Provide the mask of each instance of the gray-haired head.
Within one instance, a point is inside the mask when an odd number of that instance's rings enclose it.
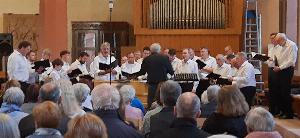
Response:
[[[177,82],[170,80],[169,80],[165,82],[161,85],[160,90],[160,98],[164,106],[175,106],[176,104],[176,102],[179,96],[182,92],[182,90],[180,86]]]
[[[91,91],[88,85],[83,83],[77,83],[72,86],[75,94],[75,96],[79,104],[83,103],[86,99],[90,92]]]
[[[259,131],[266,131],[271,132],[269,131],[274,131],[275,123],[274,119],[271,113],[269,112],[265,109],[261,107],[257,107],[255,108],[250,110],[247,115],[245,119],[246,124],[247,126],[248,132]]]
[[[244,52],[238,52],[236,55],[236,57],[243,58],[241,59],[247,60],[247,54]]]
[[[7,103],[8,104],[13,104],[19,106],[20,106],[24,103],[24,99],[25,97],[23,91],[18,87],[12,87],[6,90],[4,95],[3,98],[3,102]]]
[[[217,99],[218,91],[221,89],[220,86],[216,85],[212,85],[208,87],[207,90],[207,97],[209,102],[210,102]]]
[[[159,43],[153,43],[150,47],[151,54],[152,53],[160,53],[161,49],[161,47]]]
[[[210,138],[238,138],[235,136],[224,134],[216,134],[218,135],[214,135],[207,137]]]
[[[126,105],[129,104],[130,104],[130,102],[134,99],[136,91],[135,90],[131,85],[125,85],[121,87],[119,91],[120,91],[120,95],[121,95],[123,100]]]
[[[199,116],[200,116],[201,111],[200,110],[200,100],[197,95],[191,92],[186,92],[182,94],[178,97],[178,99],[176,105],[176,109],[177,117],[180,118],[195,118]]]
[[[55,103],[59,103],[60,101],[60,91],[57,85],[52,82],[51,82],[44,84],[40,89],[39,93],[39,97],[38,97],[40,102],[49,101],[51,101]]]
[[[0,137],[3,138],[18,138],[20,137],[20,133],[18,127],[18,126],[15,121],[16,120],[13,120],[10,116],[6,114],[0,113]]]
[[[114,87],[108,84],[104,83],[97,86],[93,89],[91,94],[92,96],[92,101],[94,110],[100,110],[98,109],[109,110],[115,110],[119,108],[120,99],[120,95],[118,90]]]

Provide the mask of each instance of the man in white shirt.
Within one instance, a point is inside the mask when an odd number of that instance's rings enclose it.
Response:
[[[135,61],[137,61],[142,58],[141,52],[142,51],[138,50],[134,52]]]
[[[180,61],[181,63],[181,60],[180,59],[176,57],[176,50],[174,49],[169,49],[167,55],[168,56],[174,71],[176,70],[176,66],[177,66]]]
[[[230,54],[232,55],[227,55],[226,60],[227,58],[227,61],[230,65],[231,69],[231,73],[230,76],[232,77],[236,76],[238,69],[237,68],[235,55]]]
[[[292,105],[291,88],[291,83],[294,73],[294,69],[297,58],[297,54],[298,50],[297,45],[292,41],[288,39],[287,39],[286,35],[282,33],[278,33],[275,38],[275,43],[281,46],[282,47],[279,53],[280,53],[278,57],[277,56],[278,65],[275,65],[273,71],[278,73],[278,77],[279,83],[278,81],[278,86],[280,93],[280,111],[282,111],[282,113],[281,118],[286,119],[292,119],[293,117]]]
[[[98,56],[95,57],[93,63],[94,70],[95,74],[95,80],[102,80],[109,81],[110,79],[112,80],[116,80],[117,78],[117,74],[119,73],[120,75],[120,70],[118,66],[111,68],[113,69],[109,69],[103,70],[99,69],[99,63],[106,64],[106,65],[110,65],[112,63],[117,63],[116,59],[115,57],[110,55],[110,45],[107,41],[100,46],[100,50]]]
[[[275,39],[277,33],[273,33],[271,34],[270,35],[270,39],[271,43],[268,46],[268,57],[271,57],[265,62],[268,66],[268,84],[270,100],[269,101],[269,110],[274,116],[278,114],[279,114],[280,92],[279,91],[278,85],[279,80],[278,75],[279,77],[278,73],[273,70],[275,66],[275,59],[277,60],[277,57],[279,57],[280,53],[282,47],[276,44]],[[279,61],[276,61],[277,62]]]
[[[209,52],[208,48],[204,48],[206,47],[202,48],[201,49],[200,53],[201,57],[200,55],[200,60],[206,64],[206,66],[205,67],[201,69],[200,74],[201,72],[201,76],[199,77],[204,78],[207,76],[207,75],[213,71],[213,66],[214,68],[217,64],[216,65],[216,60],[215,58],[210,56],[210,52]]]
[[[34,68],[33,70],[34,64],[34,63],[36,60],[36,52],[31,50],[29,53],[27,53],[26,57],[29,65],[30,67],[29,72],[30,70],[29,78],[27,82],[27,83],[32,84],[36,84],[34,83],[38,82],[38,74],[35,70]]]
[[[218,54],[216,57],[216,60],[217,64],[213,69],[213,73],[221,75],[221,77],[228,78],[226,77],[231,77],[231,66],[229,64],[225,63],[225,58],[222,54]]]
[[[141,58],[136,61],[141,64],[142,64],[143,60],[144,59],[150,55],[151,54],[150,49],[149,47],[144,47],[143,50],[143,54],[142,58]]]
[[[63,63],[63,65],[61,71],[62,75],[62,79],[68,79],[70,78],[66,75],[71,72],[70,68],[71,56],[69,51],[68,50],[64,50],[60,52],[60,57]]]
[[[61,59],[57,58],[58,59],[53,60],[52,64],[53,66],[53,68],[49,76],[50,76],[50,77],[52,81],[56,81],[62,79],[63,79],[64,73],[62,71],[63,61]]]
[[[26,57],[25,57],[28,52],[30,52],[31,48],[31,44],[25,40],[18,45],[18,49],[14,50],[14,52],[8,57],[7,70],[8,75],[9,79],[10,80],[14,79],[20,82],[21,86],[21,88],[25,94],[27,88],[29,84],[27,82],[29,78],[29,75],[31,66],[29,65],[27,60]]]
[[[78,59],[77,59],[71,64],[70,69],[71,70],[79,69],[82,73],[84,75],[88,75],[89,73],[86,66],[86,63],[89,59],[89,54],[85,52],[80,52],[79,55]]]
[[[183,49],[182,54],[183,60],[180,60],[180,61],[176,67],[175,72],[175,74],[188,73],[194,73],[198,75],[198,66],[196,62],[190,59],[189,49]],[[182,89],[182,92],[196,92],[196,88],[198,87],[199,82],[197,81],[193,82],[181,82],[179,83]]]
[[[190,59],[194,61],[197,61],[195,60],[199,59],[199,57],[195,55],[195,53],[193,49],[191,48],[187,49],[189,50]]]
[[[237,52],[236,59],[237,65],[239,68],[236,76],[232,78],[229,79],[233,81],[233,84],[235,84],[239,87],[241,91],[244,95],[249,107],[252,105],[252,101],[256,92],[256,82],[254,68],[252,64],[247,61],[247,55],[243,52],[239,52],[238,54]]]
[[[126,63],[122,64],[121,69],[121,71],[129,74],[132,74],[140,71],[141,67],[141,64],[140,64],[136,62],[135,61],[134,55],[132,52],[127,55],[128,59],[128,61]]]

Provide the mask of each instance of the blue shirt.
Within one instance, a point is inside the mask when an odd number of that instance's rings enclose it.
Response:
[[[141,101],[136,97],[131,101],[131,106],[134,107],[141,109],[141,111],[143,112],[144,116],[146,112],[144,107]]]

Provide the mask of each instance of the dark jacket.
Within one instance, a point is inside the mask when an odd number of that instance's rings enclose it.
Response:
[[[168,73],[172,75],[174,74],[174,71],[168,57],[164,55],[155,53],[152,53],[152,54],[144,59],[141,66],[141,71],[140,69],[139,75],[143,75],[146,73],[148,74],[147,78],[147,82],[150,83],[154,83],[156,84],[163,81],[167,80],[167,75]]]
[[[210,117],[206,119],[203,125],[202,130],[203,130],[211,134],[222,134],[226,132],[229,134],[242,138],[246,136],[247,132],[246,125],[244,121],[244,116],[232,117],[225,116],[221,114],[217,113],[213,113]]]
[[[174,108],[173,106],[171,107],[165,107],[158,113],[150,117],[150,137],[154,137],[160,134],[164,131],[170,127],[174,119],[176,118],[174,114]]]
[[[210,102],[206,104],[202,104],[201,107],[201,116],[199,117],[203,118],[207,118],[216,111],[217,104],[216,100],[212,100],[214,101],[210,101]]]
[[[137,132],[134,128],[128,125],[123,121],[119,118],[117,110],[97,110],[93,112],[102,119],[106,126],[108,135],[109,138],[140,138],[143,136]]]
[[[24,138],[34,133],[35,131],[35,126],[34,119],[32,114],[31,114],[27,116],[22,119],[21,120],[19,123],[18,128],[19,126],[20,134],[21,138]],[[59,127],[57,128],[63,136],[65,134],[67,130],[67,126],[68,122],[70,119],[71,118],[65,116],[60,120],[59,125]]]
[[[163,138],[205,138],[211,135],[198,128],[197,127],[197,121],[196,123],[195,119],[189,118],[178,118],[174,120],[170,128],[165,130],[160,136],[160,133],[158,137]]]

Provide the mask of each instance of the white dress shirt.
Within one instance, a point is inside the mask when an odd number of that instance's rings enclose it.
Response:
[[[39,76],[37,72],[34,71],[36,70],[31,67],[34,67],[34,63],[29,61],[28,59],[27,61],[30,67],[29,72],[29,78],[27,82],[27,83],[31,84],[35,84],[36,82],[37,80],[38,82],[38,76]]]
[[[141,64],[137,63],[139,62],[134,62],[134,64],[130,64],[127,62],[123,64],[122,63],[121,70],[121,71],[131,74],[135,73],[140,71],[141,67]]]
[[[289,40],[287,40],[284,46],[281,47],[283,48],[281,48],[279,57],[277,57],[278,62],[279,66],[280,69],[282,70],[292,66],[295,67],[295,65],[297,58],[297,54],[298,50],[297,46],[293,41]]]
[[[270,57],[270,59],[265,62],[268,66],[269,67],[274,67],[275,65],[275,61],[274,63],[275,57],[276,55],[277,61],[280,54],[282,47],[278,45],[274,46],[273,44],[269,44],[268,47],[268,57]]]
[[[83,75],[88,75],[89,74],[86,66],[86,63],[82,64],[77,60],[71,64],[70,69],[73,70],[77,69],[77,68],[81,71]]]
[[[190,59],[186,62],[183,60],[180,61],[182,62],[179,62],[176,69],[175,70],[175,74],[186,73],[194,73],[198,75],[198,64],[194,61]],[[198,86],[199,82],[200,81],[194,81],[193,91],[195,91]],[[199,76],[198,77],[199,79]]]
[[[195,55],[191,60],[194,61],[198,60],[199,59],[201,58]]]
[[[175,58],[171,63],[172,66],[174,71],[176,71],[174,70],[178,67],[177,66],[181,61],[179,58],[175,57]]]
[[[58,71],[54,69],[53,69],[51,73],[50,72],[50,77],[51,77],[53,81],[56,81],[63,78],[62,77],[63,75],[62,70]]]
[[[223,65],[222,66],[216,65],[213,69],[213,73],[221,75],[221,77],[231,77],[231,66],[229,64],[223,63]]]
[[[99,67],[99,63],[105,64],[109,65],[110,63],[110,59],[111,57],[111,62],[112,64],[115,60],[116,61],[115,57],[111,56],[105,57],[100,54],[101,55],[96,56],[94,59],[93,63],[94,71],[94,75],[96,80],[106,80],[106,81],[110,80],[110,73],[108,73],[104,75],[99,75],[100,72],[105,72],[105,70],[100,70]],[[119,73],[120,75],[120,68],[118,66],[113,69],[114,70],[118,73],[116,74],[111,74],[111,80],[116,80],[118,75]]]
[[[209,56],[207,59],[204,59],[200,57],[200,60],[206,64],[205,68],[209,67],[207,68],[213,68],[217,65],[216,60],[214,57]],[[199,77],[203,78],[205,77],[210,73],[203,70],[201,70],[200,73],[201,76]]]
[[[9,79],[10,80],[14,79],[19,81],[26,82],[28,81],[29,77],[30,70],[30,66],[27,61],[26,57],[21,54],[21,53],[16,50],[14,50],[14,52],[8,57],[7,70],[8,75]]]
[[[139,62],[137,63],[142,64],[143,60],[143,58],[138,59],[136,62]]]
[[[238,70],[237,75],[236,77],[233,77],[233,81],[235,81],[232,83],[236,83],[239,88],[241,88],[249,86],[254,86],[254,87],[256,86],[256,82],[254,68],[252,64],[247,61],[245,61]]]
[[[231,71],[230,76],[233,77],[237,76],[238,69],[236,68],[231,66]]]
[[[70,68],[70,64],[67,62],[63,61],[63,65],[61,71],[60,70],[62,79],[69,79],[68,75],[67,74],[69,73],[67,73]]]

